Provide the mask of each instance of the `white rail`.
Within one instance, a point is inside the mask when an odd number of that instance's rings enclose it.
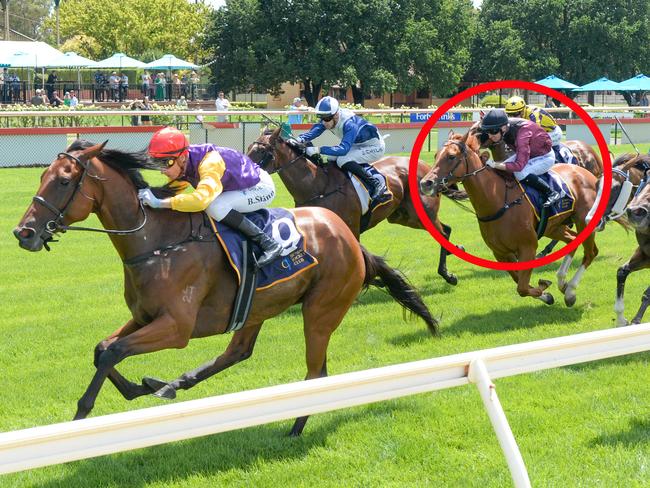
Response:
[[[470,380],[478,386],[513,475],[516,486],[529,486],[525,467],[499,404],[491,379],[650,350],[650,323],[615,329],[610,329],[442,357],[283,385],[104,416],[4,433],[0,434],[0,473],[7,473],[134,449],[287,419],[467,384]]]

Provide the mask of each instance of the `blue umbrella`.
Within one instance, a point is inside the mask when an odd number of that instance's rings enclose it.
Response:
[[[561,90],[567,90],[577,88],[579,86],[572,83],[557,77],[555,75],[551,75],[543,79],[534,82],[552,89]]]
[[[573,89],[574,92],[603,91],[615,91],[620,90],[620,83],[610,80],[605,77],[599,79],[577,88]]]
[[[650,91],[650,77],[643,74],[640,74],[621,82],[619,90],[630,91]]]

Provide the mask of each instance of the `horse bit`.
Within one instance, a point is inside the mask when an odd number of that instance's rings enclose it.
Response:
[[[84,163],[78,158],[66,152],[62,152],[58,154],[57,159],[66,158],[79,165],[82,169],[82,174],[72,194],[62,209],[58,208],[39,195],[33,196],[33,201],[43,206],[57,216],[54,220],[50,220],[46,223],[45,230],[51,236],[45,240],[54,242],[51,237],[56,233],[60,232],[64,233],[69,230],[74,230],[98,232],[116,235],[126,235],[134,233],[142,229],[145,225],[147,221],[147,216],[142,202],[139,199],[139,204],[144,218],[141,224],[132,229],[124,230],[95,228],[63,225],[63,221],[68,208],[73,201],[77,193],[91,200],[95,200],[81,192],[81,187],[86,175],[97,180],[104,180],[101,177],[90,173],[88,162]],[[44,247],[49,250],[47,246]]]

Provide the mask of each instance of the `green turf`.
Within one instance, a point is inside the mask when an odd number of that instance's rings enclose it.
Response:
[[[286,437],[292,421],[283,422],[0,477],[0,487],[162,487],[259,486],[267,487],[416,486],[502,487],[510,484],[510,474],[475,387],[466,386],[312,416],[299,440]],[[77,401],[93,375],[92,352],[95,344],[129,318],[122,296],[121,264],[107,237],[88,233],[66,233],[49,254],[21,251],[11,233],[37,189],[41,169],[3,169],[0,214],[0,372],[0,431],[7,431],[72,419]],[[596,237],[601,253],[580,284],[576,307],[566,309],[555,286],[552,290],[558,302],[552,306],[516,294],[514,283],[504,273],[478,268],[451,256],[448,267],[460,277],[458,287],[449,286],[436,275],[438,244],[425,232],[384,224],[363,235],[363,245],[405,272],[422,293],[433,313],[441,319],[442,338],[432,339],[420,321],[403,322],[401,309],[385,294],[374,289],[361,296],[332,338],[327,359],[330,375],[456,353],[613,327],[616,270],[635,249],[635,237],[614,224]],[[648,353],[497,380],[498,393],[529,471],[533,486],[649,486],[650,473]],[[180,392],[176,402],[300,380],[305,375],[304,344],[298,307],[265,323],[252,358],[187,391]],[[229,335],[192,341],[187,348],[126,359],[119,369],[132,380],[147,375],[171,379],[219,354],[229,342]],[[440,216],[454,228],[452,240],[474,250],[482,245],[471,216],[445,201]],[[163,401],[150,397],[127,402],[107,383],[99,396],[93,416],[158,405]],[[628,318],[635,312],[648,280],[640,273],[629,276],[626,297]],[[534,277],[555,280],[556,263],[535,272]],[[279,180],[277,205],[289,206],[291,201]],[[94,216],[86,223],[98,224]]]

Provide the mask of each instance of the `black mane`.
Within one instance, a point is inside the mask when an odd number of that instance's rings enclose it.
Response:
[[[128,152],[115,149],[103,149],[97,157],[101,161],[116,170],[126,175],[132,182],[137,189],[147,188],[149,185],[139,171],[141,169],[148,169],[159,170],[161,166],[149,158],[146,150],[133,152]],[[67,152],[80,150],[84,150],[97,144],[86,140],[77,139],[67,148]]]

